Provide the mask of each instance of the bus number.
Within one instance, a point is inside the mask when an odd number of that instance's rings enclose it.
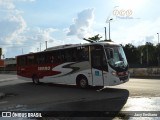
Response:
[[[41,71],[46,71],[50,70],[50,66],[46,67],[38,67],[38,70]]]

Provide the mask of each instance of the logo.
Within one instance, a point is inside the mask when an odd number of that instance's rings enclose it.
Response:
[[[100,75],[99,71],[95,71],[95,76],[100,76]]]
[[[133,13],[134,12],[130,9],[125,9],[127,10],[123,9],[118,9],[120,10],[116,9],[113,11],[113,15],[117,16],[126,17],[130,17]]]
[[[134,18],[133,15],[133,10],[131,9],[125,9],[121,8],[118,6],[114,7],[114,8],[112,12],[112,13],[116,18],[117,19],[140,19],[138,18]]]
[[[7,117],[12,117],[25,118],[37,118],[42,117],[42,114],[38,112],[2,112],[2,117],[3,117],[7,118],[5,117],[9,118]]]
[[[2,112],[2,117],[11,117],[11,112]]]

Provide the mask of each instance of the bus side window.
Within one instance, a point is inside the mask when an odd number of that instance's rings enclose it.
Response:
[[[28,55],[27,58],[27,65],[31,65],[34,64],[35,60],[35,56],[33,55]]]
[[[88,47],[84,47],[83,51],[82,55],[83,53],[83,57],[84,61],[88,61],[89,59],[89,47],[87,46]]]
[[[87,46],[83,46],[85,47],[81,47],[78,51],[78,56],[80,61],[88,61],[89,59],[89,47]]]
[[[26,57],[24,56],[19,58],[18,57],[19,64],[20,66],[24,66],[26,63]]]
[[[65,60],[65,56],[64,51],[61,51],[61,57],[60,55],[61,62],[64,62]]]
[[[63,61],[68,62],[72,62],[72,49],[67,49],[64,51],[64,54],[65,60]]]
[[[77,60],[77,50],[75,49],[73,49],[72,60],[74,62],[78,61]]]
[[[37,59],[38,64],[44,64],[45,62],[45,56],[43,54],[39,54],[37,58]]]

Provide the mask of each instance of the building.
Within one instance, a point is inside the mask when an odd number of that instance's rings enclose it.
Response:
[[[8,58],[4,59],[0,59],[0,71],[16,71],[16,59],[14,58]]]
[[[0,71],[3,71],[4,69],[4,60],[0,59]]]

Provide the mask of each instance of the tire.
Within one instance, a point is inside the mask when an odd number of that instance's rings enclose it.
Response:
[[[87,88],[88,86],[88,81],[86,77],[80,77],[78,80],[77,85],[78,87],[83,88]]]
[[[39,78],[37,76],[33,76],[32,79],[33,83],[37,85],[40,84]]]

